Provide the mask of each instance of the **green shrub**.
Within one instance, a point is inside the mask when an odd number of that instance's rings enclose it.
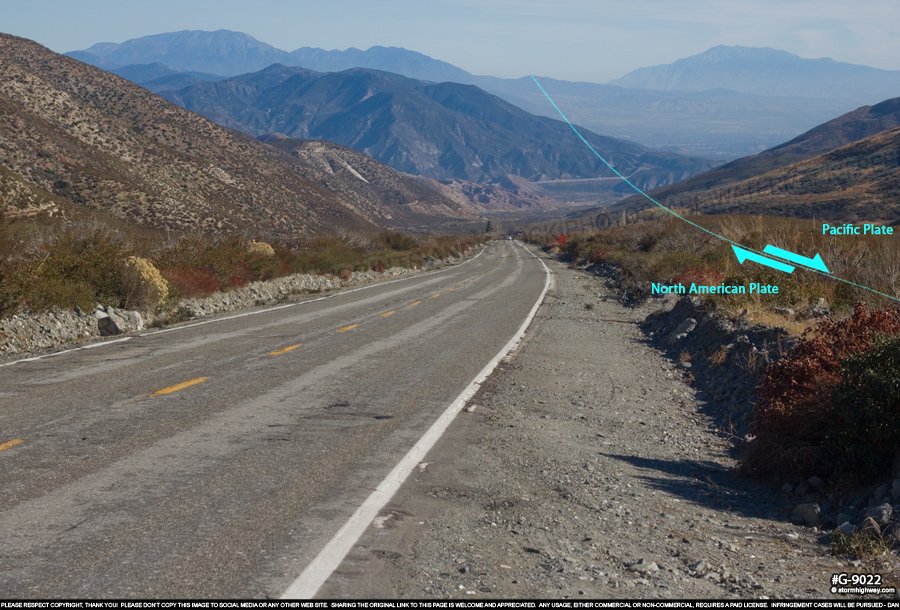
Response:
[[[880,341],[867,351],[847,359],[843,365],[842,381],[833,394],[831,430],[826,438],[826,444],[834,454],[833,459],[840,473],[849,476],[890,476],[894,457],[900,446],[900,336]]]
[[[381,234],[380,239],[389,250],[402,251],[415,249],[419,245],[417,241],[410,236],[400,233],[391,231],[387,231]]]
[[[126,249],[123,243],[109,236],[98,234],[79,236],[66,233],[50,244],[46,256],[20,265],[20,282],[24,285],[20,299],[27,308],[38,311],[53,307],[70,308],[75,306],[91,310],[97,302],[117,306],[122,306],[125,293],[123,282],[123,262]]]
[[[19,309],[22,302],[24,290],[21,274],[21,270],[15,265],[6,261],[0,261],[0,317],[5,317],[13,314]]]

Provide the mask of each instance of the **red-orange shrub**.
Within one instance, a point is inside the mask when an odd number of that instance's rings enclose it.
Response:
[[[221,289],[221,285],[217,276],[209,269],[190,267],[179,267],[175,268],[162,269],[162,275],[176,290],[178,295],[182,297],[202,297],[207,296]]]
[[[693,283],[701,285],[717,285],[722,283],[725,278],[725,273],[717,269],[692,267],[685,270],[675,275],[673,279],[673,283],[682,283],[686,285]]]
[[[858,303],[852,316],[847,320],[826,319],[804,336],[792,353],[769,366],[758,390],[759,399],[752,427],[754,439],[748,446],[742,465],[745,472],[754,476],[783,479],[830,474],[836,466],[826,439],[834,436],[833,428],[837,419],[834,415],[833,394],[842,381],[842,366],[847,359],[870,349],[879,338],[900,336],[900,309],[869,310],[863,305]]]

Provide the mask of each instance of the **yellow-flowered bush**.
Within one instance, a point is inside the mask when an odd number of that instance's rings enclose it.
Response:
[[[262,241],[250,241],[247,248],[248,253],[256,255],[260,255],[268,257],[275,257],[275,251],[272,245]]]
[[[160,306],[169,296],[169,285],[155,265],[148,259],[134,256],[130,256],[125,260],[123,279],[126,301],[126,306],[146,310],[153,310]]]

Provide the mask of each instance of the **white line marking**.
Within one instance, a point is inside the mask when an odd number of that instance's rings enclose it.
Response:
[[[134,335],[122,338],[94,343],[88,345],[75,348],[72,348],[49,354],[27,358],[7,363],[0,364],[0,368],[11,366],[15,364],[34,361],[78,351],[92,349],[106,346],[117,343],[125,342],[133,339]]]
[[[551,272],[544,262],[538,258],[546,273],[545,283],[541,293],[525,320],[513,336],[440,416],[332,538],[283,594],[282,599],[311,599],[340,564],[368,527],[442,435],[465,405],[474,395],[504,357],[517,347],[540,307],[551,283]]]
[[[252,311],[174,327],[143,333],[137,336],[143,337],[172,332],[224,321],[242,318],[307,304],[331,299],[355,292],[418,278],[458,268],[476,259],[485,251],[486,247],[470,259],[454,266],[387,281],[346,290],[341,290],[335,293],[321,297]]]
[[[94,343],[84,346],[0,364],[0,368],[22,363],[35,361],[87,349],[91,349],[131,340],[136,337],[145,337],[188,329],[200,326],[246,317],[258,315],[264,313],[326,300],[363,290],[379,287],[398,282],[411,280],[459,268],[477,259],[483,254],[487,247],[486,245],[477,255],[461,263],[441,269],[417,274],[406,277],[368,285],[347,290],[341,290],[330,295],[282,305],[274,306],[249,312],[216,318],[154,331],[147,332],[114,340]]]

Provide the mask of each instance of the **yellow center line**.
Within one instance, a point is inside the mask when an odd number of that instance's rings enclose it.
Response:
[[[338,328],[337,331],[341,333],[349,331],[354,329],[358,327],[360,325],[358,324],[350,324],[352,325],[343,326]]]
[[[441,292],[436,292],[431,295],[432,300],[433,299],[437,299],[436,298],[440,297]]]
[[[13,439],[1,444],[0,445],[0,452],[8,450],[20,445],[24,443],[24,439]]]
[[[200,377],[182,382],[156,391],[152,393],[152,396],[158,396],[171,394],[190,387],[206,382],[210,378],[206,377]]]
[[[418,306],[423,301],[419,300],[418,300],[411,303],[410,303],[409,307],[414,307]]]
[[[395,314],[395,310],[390,310],[380,314],[380,317],[385,318],[389,317]]]
[[[270,356],[279,356],[290,352],[295,350],[302,345],[299,343],[280,348],[269,353]]]

